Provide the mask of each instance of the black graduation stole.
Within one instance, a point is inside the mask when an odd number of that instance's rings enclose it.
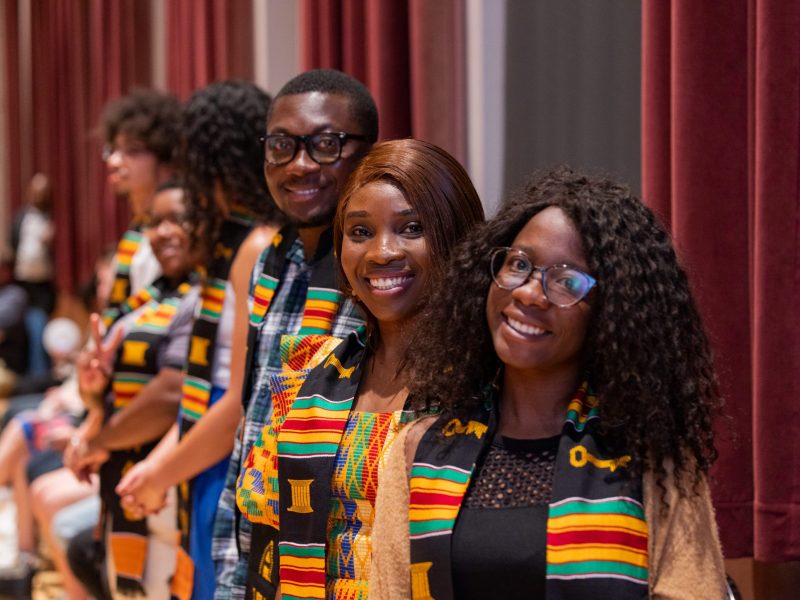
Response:
[[[279,529],[259,522],[253,523],[246,592],[247,600],[273,598],[279,580],[283,598],[325,598],[325,549],[332,473],[335,459],[360,380],[366,346],[366,328],[361,326],[336,348],[321,365],[311,370],[292,403],[273,415],[273,426],[278,430],[276,480],[266,484],[278,485],[279,507]]]
[[[158,372],[158,356],[160,347],[166,340],[166,334],[183,298],[192,286],[188,278],[176,286],[168,287],[167,281],[162,277],[154,283],[154,288],[160,291],[158,299],[152,299],[143,306],[140,314],[131,325],[117,352],[111,382],[111,400],[107,407],[107,413],[112,414],[126,407]],[[144,594],[142,582],[147,550],[147,526],[145,520],[137,519],[122,507],[114,489],[128,469],[146,456],[157,442],[153,442],[131,449],[111,452],[109,460],[100,468],[100,490],[103,503],[104,522],[111,518],[111,530],[109,538],[108,550],[113,558],[117,576],[117,589],[124,593]]]
[[[257,352],[257,341],[262,324],[270,309],[272,300],[282,285],[287,256],[298,236],[297,232],[290,224],[279,231],[273,239],[262,270],[253,292],[253,303],[249,319],[247,350],[242,397],[244,408],[248,405],[253,385],[253,363]],[[327,334],[331,332],[334,320],[344,299],[344,295],[338,289],[335,279],[336,270],[333,253],[332,233],[329,228],[321,236],[315,257],[312,262],[313,268],[305,301],[301,325],[298,334]]]
[[[212,250],[212,255],[205,279],[201,288],[198,312],[193,323],[187,361],[184,376],[180,409],[180,437],[182,438],[207,411],[212,387],[211,379],[214,363],[217,332],[224,304],[226,287],[231,266],[241,245],[252,230],[255,221],[246,213],[235,212],[223,222],[217,242]],[[191,503],[193,480],[181,482],[178,488],[178,527],[181,534],[181,546],[178,551],[176,569],[171,586],[171,597],[176,600],[189,600],[193,587],[194,566],[189,553],[189,524],[191,520]]]
[[[597,399],[583,383],[570,403],[560,439],[547,524],[546,593],[548,600],[561,600],[587,598],[644,599],[648,598],[648,532],[643,508],[641,479],[630,477],[627,467],[631,457],[610,454],[603,448],[596,435],[598,418]],[[476,465],[492,437],[496,419],[494,410],[485,409],[466,421],[443,416],[425,433],[419,445],[410,474],[410,500],[409,523],[411,543],[411,587],[413,599],[452,600],[451,538],[457,515]]]
[[[138,307],[123,306],[130,297],[131,293],[130,270],[133,257],[138,250],[143,237],[142,224],[134,221],[123,235],[118,244],[115,257],[116,269],[115,277],[107,306],[102,313],[103,322],[107,328],[120,316]]]

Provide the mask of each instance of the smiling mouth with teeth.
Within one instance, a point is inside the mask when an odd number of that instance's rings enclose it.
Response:
[[[379,278],[375,278],[367,279],[372,287],[379,290],[387,290],[399,287],[404,283],[413,278],[410,276],[399,276],[401,277]]]
[[[514,330],[527,335],[543,335],[547,333],[547,331],[541,328],[526,324],[508,317],[507,318],[507,322],[510,327]]]

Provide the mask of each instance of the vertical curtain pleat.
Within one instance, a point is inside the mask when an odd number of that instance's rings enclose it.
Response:
[[[93,135],[104,103],[136,86],[149,84],[149,3],[136,0],[31,0],[30,5],[31,39],[19,40],[17,25],[18,3],[5,3],[8,31],[4,42],[16,66],[20,43],[29,45],[31,56],[30,74],[31,96],[19,87],[19,72],[13,71],[14,92],[9,99],[11,178],[21,190],[35,170],[51,177],[53,191],[53,210],[56,227],[55,252],[58,286],[69,291],[90,277],[94,262],[101,252],[118,238],[128,218],[127,207],[111,195],[106,186],[104,167],[99,157],[101,142]],[[20,102],[29,102],[32,121],[31,138],[22,140],[19,126]],[[32,172],[21,173],[20,156],[31,156]]]
[[[411,135],[410,110],[409,33],[407,0],[391,1],[373,1],[367,3],[366,18],[366,31],[367,83],[379,107],[380,126],[383,138],[390,139]]]
[[[752,556],[773,562],[800,559],[800,411],[791,397],[800,375],[800,320],[795,302],[800,290],[800,8],[793,0],[742,0],[727,3],[645,0],[643,15],[642,165],[644,198],[669,220],[679,251],[687,266],[714,345],[729,418],[718,423],[720,458],[713,472],[713,492],[726,557]]]
[[[753,141],[752,252],[753,416],[755,491],[755,556],[764,561],[800,560],[800,406],[792,395],[800,386],[800,311],[797,300],[800,295],[800,4],[785,0],[760,0],[755,3],[753,56],[754,70]]]
[[[414,0],[304,0],[300,5],[301,61],[302,69],[335,68],[347,72],[367,85],[375,98],[380,114],[381,139],[388,139],[412,136],[438,143],[464,162],[466,156],[465,29],[464,0],[445,0],[434,2]]]
[[[170,0],[167,4],[166,18],[167,46],[167,71],[168,89],[184,100],[195,91],[211,83],[232,77],[250,79],[253,74],[253,55],[252,6],[250,2],[228,2],[224,0]]]
[[[644,2],[642,8],[642,111],[641,115],[642,145],[642,175],[644,196],[650,207],[669,225],[671,221],[671,70],[671,22],[669,2]]]
[[[410,11],[410,45],[411,58],[410,73],[412,130],[415,136],[425,139],[446,149],[464,164],[466,160],[466,107],[463,100],[466,96],[465,6],[461,0],[442,0],[438,2],[429,2],[425,0],[411,0],[409,5]],[[441,118],[446,113],[450,118]]]
[[[7,107],[6,129],[8,137],[8,180],[9,208],[14,211],[20,206],[22,193],[21,153],[29,149],[21,149],[20,108],[19,46],[18,24],[19,14],[17,2],[4,2],[0,10],[4,10],[3,52],[4,50],[7,97]]]

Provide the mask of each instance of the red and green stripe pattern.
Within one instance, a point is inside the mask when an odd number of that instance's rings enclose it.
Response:
[[[253,303],[249,320],[251,326],[258,327],[264,319],[278,285],[278,279],[261,273],[254,289],[253,296]]]
[[[416,539],[450,534],[452,530],[472,472],[451,466],[436,466],[424,463],[414,463],[411,470],[410,485],[410,500],[409,523],[411,539]]]
[[[593,419],[599,418],[599,399],[593,392],[588,389],[588,382],[583,382],[568,406],[567,413],[565,421],[571,423],[577,432],[581,432],[585,429],[587,422]]]
[[[337,401],[330,400],[318,395],[307,397],[297,397],[291,411],[282,425],[278,440],[278,455],[285,457],[303,459],[336,455],[344,428],[353,402],[353,398]]]
[[[207,381],[201,378],[185,375],[182,387],[181,410],[181,414],[195,421],[200,419],[205,413],[208,407],[211,391],[211,384]]]
[[[218,322],[220,318],[224,302],[226,287],[226,281],[214,278],[207,280],[203,287],[201,294],[200,317],[211,322]]]
[[[158,335],[162,335],[168,328],[179,307],[181,301],[181,297],[164,299],[161,303],[152,302],[150,306],[145,307],[134,323],[134,329],[140,331],[146,331]]]
[[[129,372],[114,372],[112,383],[113,399],[113,407],[114,411],[118,411],[128,405],[131,401],[150,380],[152,376],[148,374],[135,373]]]
[[[141,232],[131,230],[127,230],[123,235],[118,245],[116,256],[116,265],[117,273],[123,275],[128,275],[130,271],[130,267],[132,263],[132,259],[140,246],[143,236]]]
[[[597,500],[574,497],[550,504],[547,531],[547,577],[561,579],[617,578],[647,585],[648,577],[648,530],[642,505],[631,498],[622,496]]]
[[[298,544],[284,541],[279,544],[280,558],[280,577],[281,597],[285,600],[309,600],[314,599],[325,600],[325,544]]]
[[[336,315],[343,296],[341,292],[331,289],[310,287],[308,290],[299,334],[324,334],[331,332],[332,322]]]

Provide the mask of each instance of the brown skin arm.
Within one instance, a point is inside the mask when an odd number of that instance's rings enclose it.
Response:
[[[89,443],[89,449],[99,448],[110,450],[116,450],[129,448],[159,439],[167,432],[176,420],[181,397],[182,375],[181,370],[172,368],[162,368],[157,375],[146,384],[132,402],[111,417],[100,431]]]
[[[230,384],[228,390],[208,411],[178,444],[157,448],[145,476],[130,486],[124,478],[116,490],[124,495],[154,497],[156,493],[161,493],[171,486],[191,478],[228,455],[233,449],[236,429],[242,417],[241,399],[246,351],[249,312],[247,302],[250,278],[255,262],[263,250],[271,241],[277,231],[277,226],[263,226],[254,230],[243,243],[231,268],[230,277],[236,297],[231,362]]]

